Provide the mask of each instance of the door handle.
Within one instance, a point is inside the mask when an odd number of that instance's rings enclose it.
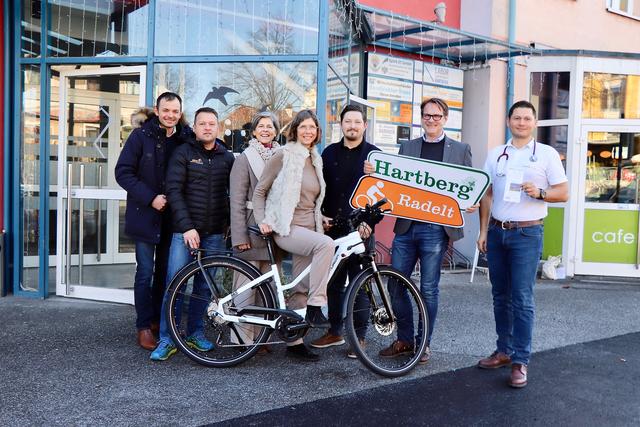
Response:
[[[84,252],[83,248],[84,234],[84,198],[80,196],[79,201],[79,230],[78,271],[79,271],[78,284],[82,286],[83,280],[83,258]],[[81,163],[80,168],[80,189],[84,189],[85,165]]]
[[[66,287],[65,290],[67,296],[69,295],[71,286],[70,281],[71,257],[72,220],[72,181],[73,165],[70,163],[67,168],[67,213],[66,236],[65,273],[64,278]]]
[[[97,201],[97,215],[96,224],[97,236],[96,261],[100,262],[101,258],[101,201],[99,198]],[[101,164],[98,167],[98,179],[97,188],[100,189],[102,188],[102,172],[103,168]]]

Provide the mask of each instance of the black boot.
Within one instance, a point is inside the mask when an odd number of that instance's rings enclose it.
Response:
[[[331,326],[329,321],[324,315],[320,307],[316,306],[308,305],[307,308],[305,321],[312,327],[315,328],[328,328]]]
[[[319,355],[310,351],[304,344],[299,344],[292,346],[287,346],[286,353],[287,355],[302,361],[307,361],[314,362],[319,360]]]

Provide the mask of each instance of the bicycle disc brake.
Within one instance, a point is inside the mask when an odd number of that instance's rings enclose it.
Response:
[[[307,333],[309,328],[308,326],[300,329],[292,330],[287,329],[289,326],[300,325],[300,322],[281,316],[277,321],[275,327],[276,332],[280,339],[285,342],[293,342],[304,337]]]
[[[219,307],[217,302],[215,301],[211,301],[207,307],[207,314],[210,320],[217,324],[222,325],[227,323],[218,313],[218,309]]]
[[[383,336],[390,336],[395,328],[395,323],[390,319],[386,310],[383,306],[373,312],[372,317],[372,322],[375,329],[379,334]]]

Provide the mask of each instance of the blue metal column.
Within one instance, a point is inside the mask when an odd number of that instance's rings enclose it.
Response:
[[[12,157],[9,183],[11,198],[11,206],[10,221],[12,225],[9,233],[11,241],[11,259],[13,266],[11,279],[14,295],[20,294],[20,286],[22,275],[22,212],[23,204],[20,192],[20,165],[21,123],[20,104],[23,82],[19,59],[21,55],[20,47],[21,23],[21,14],[18,1],[14,0],[12,13],[14,17],[13,24],[13,54],[13,94],[12,105],[15,113],[11,124],[12,132],[11,139]]]
[[[317,99],[316,108],[318,119],[322,129],[326,129],[326,98],[327,94],[329,39],[329,1],[320,1],[319,20],[318,52],[317,73]],[[324,138],[321,138],[319,150],[321,151],[324,147]]]
[[[515,62],[513,58],[509,56],[507,70],[507,92],[506,101],[505,118],[509,109],[513,103],[514,93],[514,84],[515,78],[514,74],[515,70]],[[515,43],[516,31],[516,0],[509,0],[508,31],[508,41],[510,45]],[[507,126],[505,134],[505,141],[511,138],[511,132]]]
[[[13,109],[11,93],[11,83],[13,80],[13,59],[11,54],[12,50],[11,36],[13,35],[11,21],[8,17],[12,15],[11,2],[8,0],[3,0],[3,14],[4,42],[3,46],[4,72],[3,86],[4,88],[4,113],[2,118],[4,125],[3,139],[4,143],[3,176],[3,222],[5,229],[3,236],[3,241],[0,242],[3,248],[3,267],[2,276],[4,280],[0,294],[2,296],[6,295],[11,283],[13,269],[9,268],[12,261],[11,256],[11,230],[7,229],[12,226],[10,221],[11,191],[11,173],[12,145],[11,120]]]
[[[149,2],[149,8],[147,40],[146,74],[146,81],[140,83],[145,85],[146,94],[145,105],[148,106],[153,106],[155,105],[153,93],[154,69],[154,65],[153,58],[155,54],[155,19],[156,1],[154,0]]]

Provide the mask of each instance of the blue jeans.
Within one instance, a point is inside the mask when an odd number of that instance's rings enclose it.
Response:
[[[202,276],[199,273],[194,279],[192,295],[199,298],[189,298],[189,302],[187,328],[186,332],[188,336],[203,329],[203,315],[210,297],[210,291]],[[183,267],[195,259],[194,258],[184,242],[182,233],[174,233],[171,244],[167,278],[167,283],[169,283],[176,273]],[[221,234],[212,234],[214,235],[200,236],[200,248],[213,251],[225,249],[223,237]],[[165,312],[168,301],[168,297],[165,292],[162,308],[159,333],[160,341],[172,342],[168,324]],[[176,323],[180,325],[182,297],[178,297],[176,301]]]
[[[533,291],[539,261],[542,253],[543,231],[542,225],[504,230],[498,225],[490,224],[488,232],[487,245],[487,255],[492,291],[496,331],[498,338],[496,344],[497,350],[511,356],[513,363],[529,364],[535,308]]]
[[[163,237],[161,241],[157,244],[148,243],[140,241],[135,241],[136,270],[134,281],[134,296],[136,315],[136,325],[137,329],[149,329],[152,322],[158,322],[160,318],[162,301],[164,294],[170,243],[171,241],[170,235]]]
[[[419,258],[420,262],[420,293],[427,310],[428,323],[427,344],[430,344],[438,309],[439,287],[442,261],[448,247],[449,239],[443,227],[439,225],[418,222],[414,222],[406,233],[395,236],[392,246],[392,266],[402,272],[405,276],[410,277]],[[398,320],[398,340],[414,344],[414,326],[408,292],[397,289],[394,283],[389,283],[389,291],[395,314]],[[418,338],[422,333],[422,322],[418,322]]]

